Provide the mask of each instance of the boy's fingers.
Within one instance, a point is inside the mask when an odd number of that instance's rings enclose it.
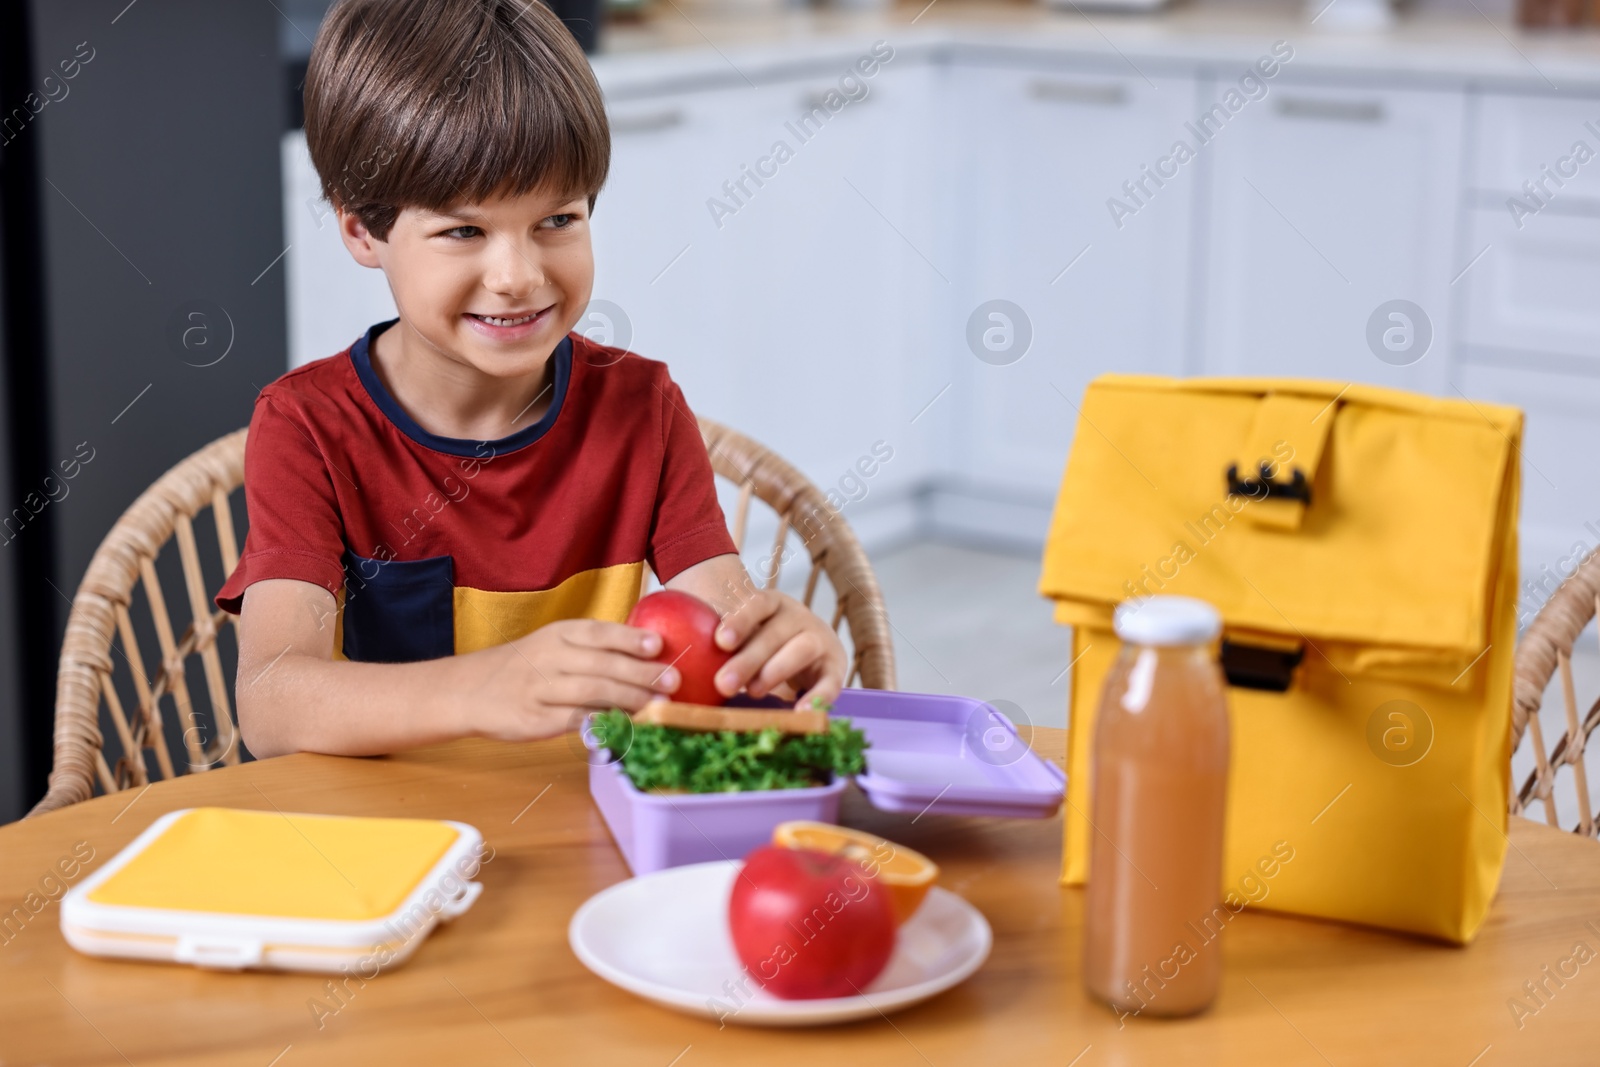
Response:
[[[546,694],[544,702],[548,705],[570,707],[587,711],[599,707],[616,707],[629,712],[637,711],[658,694],[646,688],[603,677],[568,675],[557,680]]]
[[[824,654],[820,643],[810,631],[801,631],[781,646],[760,668],[756,675],[745,684],[750,696],[757,698],[764,696],[779,684],[799,674],[808,667],[818,665]]]
[[[577,646],[565,657],[561,671],[563,675],[575,677],[608,678],[639,687],[665,693],[672,693],[681,682],[681,673],[677,668],[667,664],[644,659],[613,651]]]
[[[834,669],[830,667],[809,690],[802,694],[795,706],[797,710],[810,710],[817,704],[832,705],[842,691],[844,668]]]
[[[603,620],[573,620],[571,625],[563,628],[562,636],[567,643],[574,646],[609,650],[647,659],[655,656],[661,652],[661,636],[654,631]]]
[[[786,620],[780,616],[772,620],[744,642],[738,651],[717,674],[714,681],[716,688],[725,695],[732,696],[786,643],[801,630],[800,622],[792,618]]]
[[[760,590],[751,598],[724,616],[714,635],[717,646],[726,651],[737,649],[772,616],[777,613],[781,605],[781,596],[774,590]]]

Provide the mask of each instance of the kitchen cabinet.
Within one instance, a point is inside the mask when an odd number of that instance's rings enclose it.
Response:
[[[1286,72],[1268,95],[1233,118],[1201,160],[1212,168],[1204,273],[1201,278],[1206,372],[1231,375],[1290,375],[1372,383],[1433,392],[1447,389],[1452,277],[1458,272],[1454,241],[1464,115],[1462,94],[1438,91],[1339,87],[1297,81]],[[1428,343],[1425,351],[1377,353],[1367,332],[1379,307],[1397,299],[1417,305],[1405,321],[1379,314],[1378,338],[1395,323],[1411,334],[1392,334],[1395,345]]]
[[[714,373],[728,338],[720,325],[727,312],[728,295],[704,201],[717,187],[737,151],[738,135],[749,112],[747,93],[732,88],[715,92],[691,92],[609,105],[613,134],[613,152],[608,180],[597,201],[591,228],[596,269],[591,310],[574,328],[603,343],[623,346],[649,358],[666,361],[697,412],[722,418],[738,403],[738,379]]]
[[[1557,98],[1540,95],[1483,94],[1475,98],[1479,115],[1469,201],[1463,219],[1470,236],[1466,246],[1482,256],[1462,283],[1462,340],[1468,360],[1535,365],[1548,372],[1600,374],[1600,244],[1600,100]]]
[[[1584,141],[1591,150],[1600,150],[1600,101],[1590,98],[1536,94],[1485,93],[1476,98],[1478,115],[1476,143],[1470,181],[1473,188],[1502,196],[1523,195],[1524,182],[1546,180],[1545,189],[1554,191],[1556,200],[1586,198],[1592,201],[1600,198],[1600,162],[1593,160],[1581,167],[1567,166],[1580,174],[1549,180],[1547,174],[1554,171],[1562,157],[1569,155],[1575,142]]]
[[[897,71],[892,59],[850,91],[857,96],[830,112],[825,102],[847,64],[751,87],[743,82],[643,110],[648,116],[670,106],[684,116],[669,128],[617,134],[612,178],[595,221],[598,296],[628,309],[638,352],[667,361],[696,411],[751,433],[848,501],[853,522],[896,502],[896,529],[908,526],[907,493],[928,474],[927,453],[911,420],[937,370],[928,367],[933,334],[921,309],[943,285],[919,249],[931,249],[934,229],[922,167],[922,106],[935,72],[925,67]],[[613,105],[613,122],[625,125],[635,105]],[[752,542],[767,534],[759,524],[751,529]]]
[[[943,217],[949,221],[944,258],[953,277],[946,298],[936,306],[955,395],[942,415],[947,440],[945,494],[973,500],[942,509],[946,520],[1008,539],[1041,542],[1076,421],[1076,406],[1088,381],[1103,372],[1180,374],[1185,367],[1189,256],[1197,186],[1189,173],[1167,181],[1133,217],[1115,218],[1107,203],[1128,196],[1121,187],[1167,151],[1195,105],[1194,79],[1041,67],[954,69],[950,112],[966,150],[950,153]],[[1019,309],[981,310],[999,299]]]
[[[1470,212],[1471,247],[1487,250],[1460,284],[1464,290],[1462,340],[1470,358],[1490,362],[1534,363],[1545,370],[1600,376],[1600,212],[1576,214],[1562,201],[1554,201],[1538,215],[1515,220],[1508,210],[1479,207]]]
[[[1596,442],[1595,414],[1600,405],[1600,210],[1600,99],[1537,94],[1484,93],[1472,96],[1478,114],[1468,197],[1461,224],[1476,262],[1460,283],[1460,388],[1469,395],[1488,397],[1522,407],[1528,415],[1524,447],[1521,546],[1525,613],[1538,606],[1587,551],[1600,543],[1600,497],[1592,463]]]
[[[939,222],[929,207],[934,183],[929,182],[923,108],[938,73],[925,67],[894,69],[893,61],[870,80],[868,96],[845,107],[805,143],[760,196],[725,226],[722,253],[739,280],[729,291],[739,294],[730,323],[736,336],[768,348],[776,362],[763,366],[743,358],[749,403],[736,417],[748,421],[759,410],[760,435],[825,488],[850,501],[854,521],[862,522],[890,507],[899,518],[883,520],[903,529],[915,520],[906,508],[910,493],[935,469],[927,426],[914,421],[941,373],[937,333],[927,313],[943,296],[949,268],[932,258]],[[793,117],[814,107],[836,82],[825,76],[774,87],[768,92],[762,127],[798,128]],[[870,459],[875,449],[894,458],[877,466]],[[863,458],[874,475],[859,479]],[[752,151],[768,136],[752,134]]]

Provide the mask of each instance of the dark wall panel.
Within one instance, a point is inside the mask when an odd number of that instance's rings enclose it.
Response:
[[[22,660],[21,628],[18,619],[20,562],[10,543],[0,543],[0,822],[12,821],[23,813],[26,752],[21,681],[19,666]],[[0,442],[5,442],[8,459],[13,421],[8,402],[10,391],[6,375],[0,374]],[[8,337],[11,321],[4,304],[0,301],[0,365],[10,366],[11,347]],[[0,499],[9,507],[14,499],[12,471],[8,463],[0,465]],[[0,248],[4,248],[10,235],[4,217],[0,215]],[[0,256],[0,293],[5,290],[6,270],[5,257]],[[0,79],[4,76],[6,57],[0,55]],[[0,170],[10,161],[0,154]]]
[[[54,612],[48,621],[58,651],[68,603],[98,543],[122,511],[167,468],[206,442],[248,422],[255,392],[285,368],[284,249],[278,143],[286,121],[284,75],[278,52],[279,16],[273,5],[192,0],[36,0],[31,4],[33,77],[58,96],[42,108],[22,135],[38,138],[46,378],[35,404],[38,479],[77,459],[76,475],[21,536],[50,537],[54,548],[53,583],[61,589],[51,605],[28,604],[29,610]],[[43,785],[38,738],[48,735],[50,707],[30,706],[30,794]],[[42,82],[52,72],[59,80],[53,89]]]

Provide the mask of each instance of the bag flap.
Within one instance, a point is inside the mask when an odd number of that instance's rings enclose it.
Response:
[[[1474,657],[1483,650],[1504,535],[1503,495],[1513,491],[1523,415],[1512,407],[1435,398],[1372,386],[1303,380],[1190,379],[1105,375],[1089,385],[1055,507],[1039,591],[1058,600],[1058,618],[1107,618],[1110,607],[1128,598],[1159,594],[1198,596],[1217,606],[1230,630],[1418,651],[1421,659]],[[1307,501],[1294,495],[1300,471]]]

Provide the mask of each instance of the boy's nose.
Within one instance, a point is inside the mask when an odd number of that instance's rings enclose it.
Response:
[[[515,295],[523,295],[535,291],[545,283],[545,275],[538,261],[537,250],[524,249],[508,239],[502,241],[492,250],[484,275],[484,286],[494,292]]]

